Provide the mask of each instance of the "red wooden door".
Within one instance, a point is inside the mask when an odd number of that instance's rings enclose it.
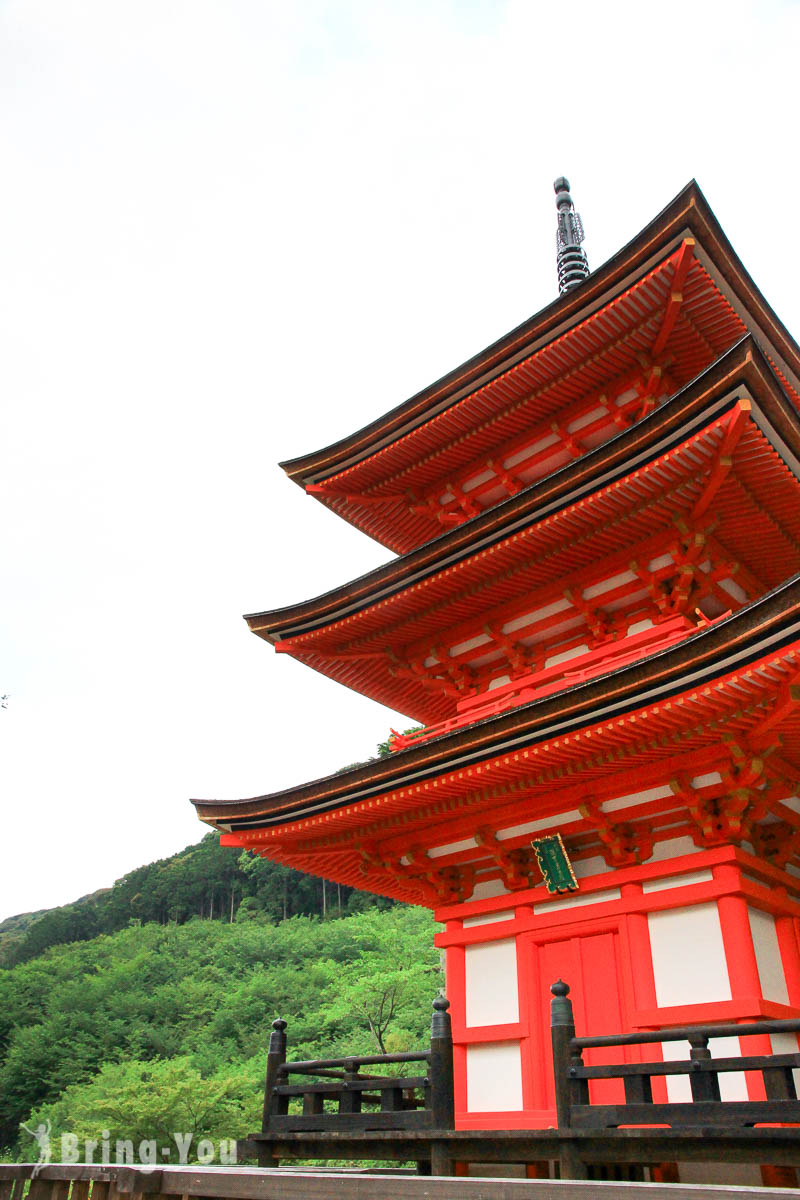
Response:
[[[534,1109],[555,1110],[550,1026],[550,985],[560,978],[570,986],[577,1035],[610,1034],[625,1031],[628,1027],[625,1016],[619,958],[619,933],[615,930],[547,941],[532,938],[529,944],[531,993],[528,998],[531,1037],[525,1070],[527,1075],[529,1103]],[[591,1102],[616,1103],[624,1101],[624,1086],[619,1080],[593,1081],[590,1087]],[[625,1061],[622,1049],[594,1049],[584,1053],[586,1064]]]

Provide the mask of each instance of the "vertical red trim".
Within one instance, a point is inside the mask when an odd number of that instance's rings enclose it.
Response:
[[[625,918],[625,922],[630,953],[630,961],[633,984],[634,1008],[639,1009],[653,1009],[657,1007],[656,991],[647,913],[631,913]],[[642,894],[641,884],[627,884],[621,889],[623,897]]]
[[[467,1111],[466,1047],[460,1039],[463,1035],[466,1023],[465,947],[461,946],[452,946],[447,949],[445,959],[446,985],[446,993],[450,1003],[450,1013],[453,1025],[454,1043],[454,1089],[456,1120],[458,1125],[458,1115]]]
[[[746,903],[740,895],[719,896],[717,903],[732,999],[737,1000],[762,997],[761,985]],[[714,869],[715,879],[718,872],[727,874],[736,870],[725,866]]]
[[[515,938],[519,1011],[519,1019],[521,1027],[520,1052],[522,1103],[523,1110],[535,1109],[535,1075],[536,1063],[531,1032],[536,1016],[534,1006],[538,1000],[533,977],[533,957],[530,951],[529,939],[523,933]],[[532,906],[521,906],[517,911],[517,915],[532,916]]]
[[[648,919],[646,912],[628,914],[623,923],[626,936],[633,992],[632,1010],[654,1010],[658,1007]],[[650,1059],[661,1059],[662,1053],[660,1046],[632,1047],[632,1058],[636,1061],[646,1061]],[[666,1080],[662,1077],[655,1077],[652,1081],[654,1102],[665,1104],[668,1100]],[[624,885],[621,889],[623,897],[637,895],[641,898],[642,888],[641,883]]]
[[[762,990],[746,901],[740,896],[731,895],[720,897],[717,901],[732,998],[736,1000],[761,998]],[[772,1050],[770,1038],[766,1035],[738,1039],[743,1054],[770,1054]],[[764,1100],[766,1095],[761,1074],[746,1071],[745,1075],[748,1097],[752,1100]],[[733,867],[722,866],[714,869],[715,878],[723,875],[727,880],[735,871]]]

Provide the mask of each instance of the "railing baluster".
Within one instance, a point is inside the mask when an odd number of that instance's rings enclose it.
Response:
[[[399,1087],[381,1088],[381,1111],[386,1112],[396,1112],[403,1111],[405,1107],[404,1103],[403,1090]]]
[[[322,1094],[317,1092],[310,1091],[303,1094],[303,1116],[323,1114],[324,1110],[324,1098]]]
[[[359,1063],[354,1059],[349,1061],[345,1068],[345,1079],[339,1097],[339,1115],[352,1115],[361,1113],[361,1090],[349,1088],[348,1084],[357,1081],[359,1077]]]
[[[642,1073],[624,1077],[625,1103],[653,1103],[651,1076],[643,1072]]]
[[[693,1101],[721,1101],[719,1079],[717,1072],[702,1070],[699,1064],[712,1061],[712,1057],[708,1048],[709,1036],[693,1032],[689,1037],[692,1070],[689,1076]]]
[[[778,1067],[776,1068],[764,1068],[761,1073],[763,1078],[766,1096],[767,1100],[797,1100],[797,1094],[792,1068]]]

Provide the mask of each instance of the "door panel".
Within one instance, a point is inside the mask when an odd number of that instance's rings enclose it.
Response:
[[[618,1033],[627,1029],[623,1005],[619,964],[619,933],[614,931],[538,943],[532,938],[527,952],[534,958],[530,977],[535,994],[530,998],[531,1033],[532,1104],[536,1108],[555,1109],[550,1028],[550,985],[559,978],[569,984],[577,1035],[582,1036]],[[624,1101],[624,1086],[620,1080],[600,1080],[590,1083],[590,1099],[598,1103],[618,1103]],[[587,1065],[626,1061],[623,1048],[601,1048],[586,1051],[583,1058]]]

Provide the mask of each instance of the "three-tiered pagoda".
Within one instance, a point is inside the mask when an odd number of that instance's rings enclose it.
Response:
[[[200,818],[223,832],[223,841],[319,876],[432,908],[441,923],[454,1025],[457,1123],[460,1128],[534,1128],[554,1124],[548,986],[560,976],[571,983],[579,1034],[800,1014],[800,350],[754,286],[694,182],[613,259],[590,275],[566,180],[557,181],[559,298],[536,316],[385,416],[330,447],[282,465],[292,481],[400,557],[354,581],[302,604],[246,617],[251,630],[285,653],[421,724],[414,736],[395,736],[391,756],[286,791],[240,801],[195,801]],[[727,1077],[728,1098],[757,1098],[761,1078]]]

